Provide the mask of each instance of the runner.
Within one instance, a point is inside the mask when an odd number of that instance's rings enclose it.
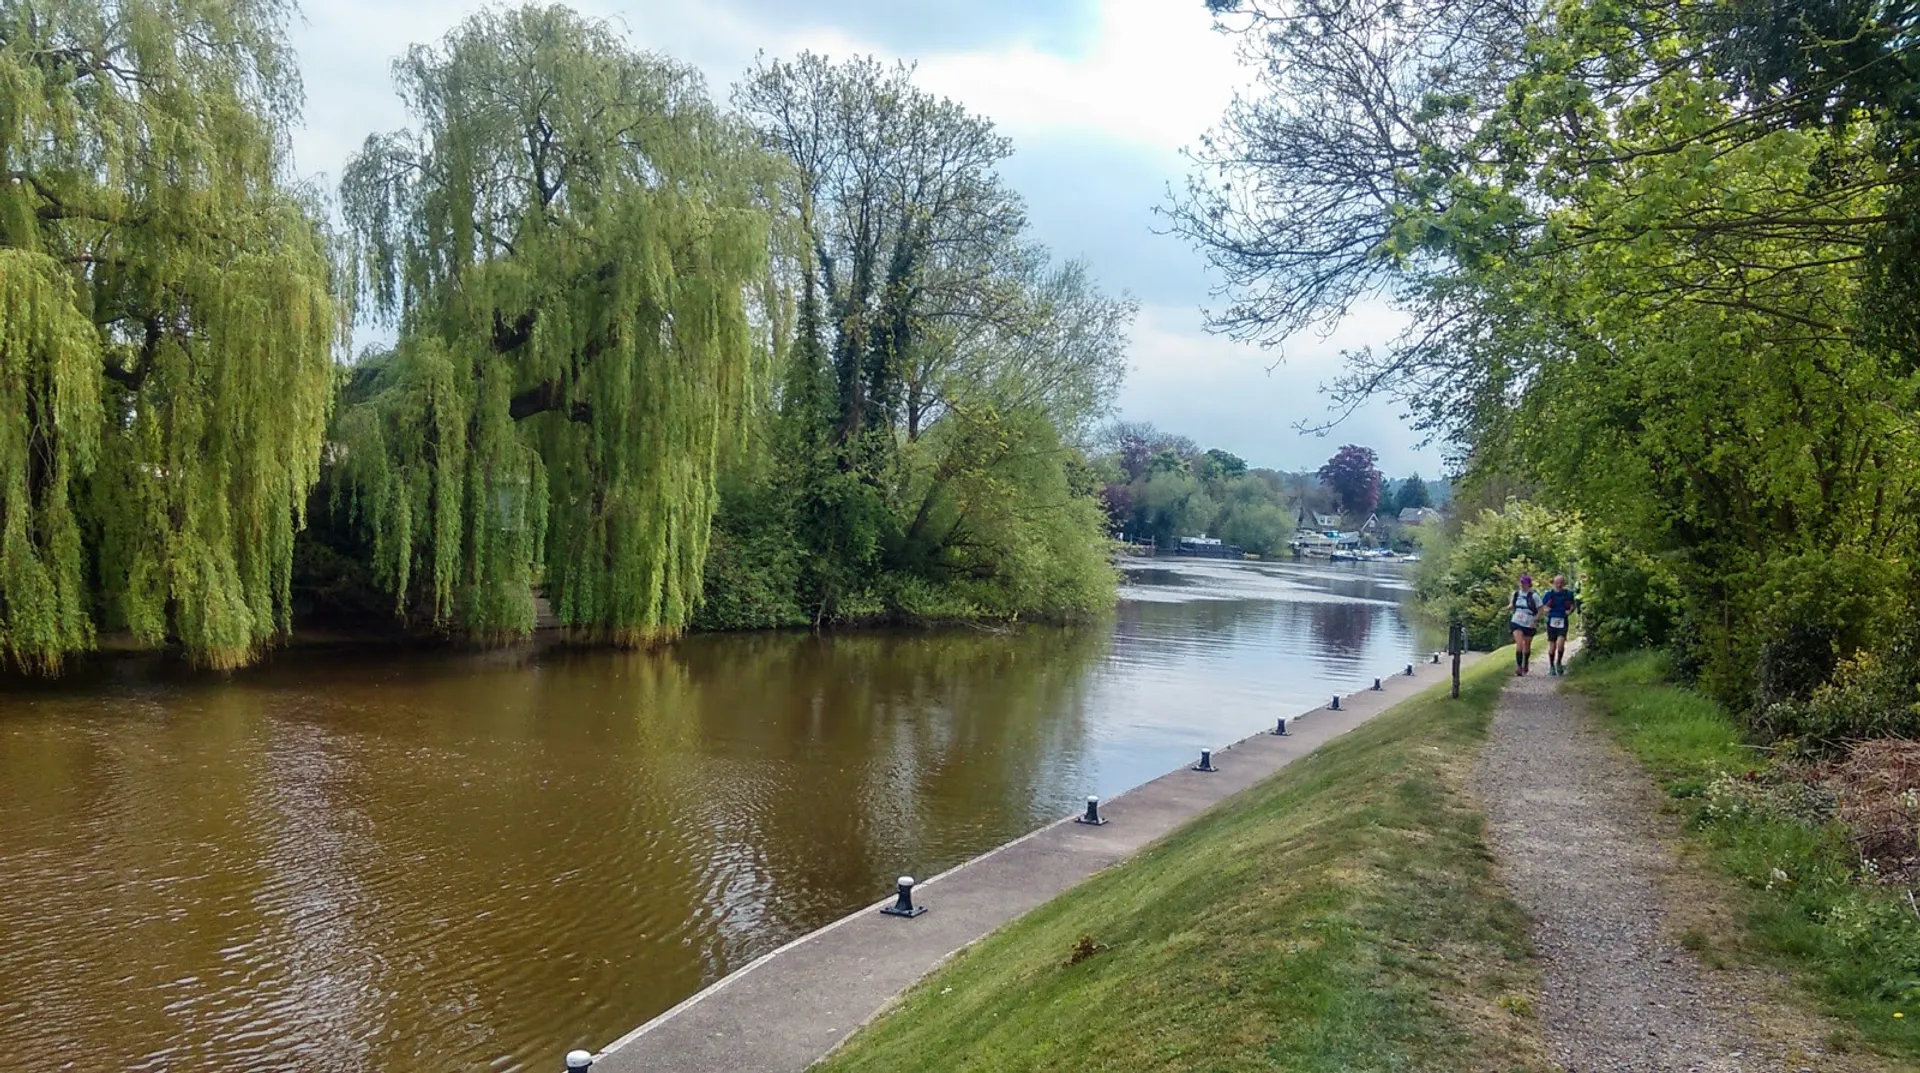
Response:
[[[1541,599],[1545,609],[1549,657],[1550,675],[1557,676],[1564,675],[1565,646],[1571,613],[1577,608],[1577,599],[1574,593],[1567,588],[1567,580],[1564,575],[1557,575],[1552,579],[1551,588],[1543,594]]]
[[[1539,595],[1533,592],[1531,575],[1524,574],[1519,577],[1519,589],[1514,592],[1510,601],[1511,615],[1511,625],[1516,651],[1516,676],[1525,676],[1529,671],[1531,641],[1537,632],[1535,624],[1540,607]]]

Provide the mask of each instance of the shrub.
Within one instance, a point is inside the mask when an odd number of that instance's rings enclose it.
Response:
[[[1808,698],[1779,700],[1755,711],[1752,721],[1754,731],[1764,739],[1794,739],[1812,751],[1830,751],[1852,741],[1875,738],[1920,736],[1920,653],[1916,653],[1912,642],[1902,637],[1880,652],[1864,651],[1838,662],[1829,680],[1812,689]]]
[[[1668,647],[1681,620],[1682,589],[1672,571],[1653,557],[1629,548],[1608,531],[1590,526],[1582,528],[1580,543],[1580,596],[1583,630],[1590,649],[1595,655]]]
[[[1433,541],[1427,546],[1435,554],[1423,560],[1415,591],[1430,613],[1467,625],[1469,646],[1487,650],[1508,641],[1510,598],[1520,573],[1532,573],[1544,588],[1546,579],[1557,573],[1575,577],[1580,526],[1576,517],[1554,514],[1537,505],[1510,501],[1502,511],[1484,510],[1480,516],[1465,523],[1457,537]]]

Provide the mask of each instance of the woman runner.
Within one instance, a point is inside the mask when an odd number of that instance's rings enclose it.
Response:
[[[1513,593],[1510,603],[1512,632],[1516,650],[1516,677],[1528,674],[1531,642],[1537,631],[1535,625],[1540,608],[1539,596],[1533,591],[1531,575],[1522,574],[1519,579],[1519,589]]]

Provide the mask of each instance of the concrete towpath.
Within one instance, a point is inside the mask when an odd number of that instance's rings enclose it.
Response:
[[[1511,893],[1533,919],[1533,938],[1543,971],[1542,1023],[1550,1051],[1570,1073],[1770,1073],[1861,1068],[1846,1057],[1824,1054],[1823,1024],[1779,999],[1783,986],[1750,973],[1709,969],[1674,933],[1688,901],[1669,840],[1673,824],[1661,816],[1658,790],[1584,709],[1582,699],[1558,690],[1541,665],[1537,674],[1511,681],[1500,700],[1475,782],[1490,818],[1489,833]]]
[[[1228,796],[1253,785],[1417,692],[1446,680],[1451,668],[1444,664],[1417,664],[1411,677],[1383,667],[1382,691],[1367,690],[1342,698],[1342,711],[1317,710],[1289,720],[1289,736],[1258,733],[1216,752],[1211,775],[1183,767],[1102,804],[1107,826],[1084,826],[1065,818],[920,884],[914,899],[930,911],[910,921],[879,914],[890,898],[811,933],[744,967],[613,1043],[594,1058],[594,1073],[797,1073],[816,1062],[884,1008],[896,995],[956,952],[1101,870],[1132,855]]]

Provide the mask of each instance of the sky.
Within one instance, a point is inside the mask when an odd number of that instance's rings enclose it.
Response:
[[[1436,448],[1422,449],[1390,400],[1369,405],[1323,436],[1299,432],[1300,424],[1322,425],[1330,412],[1320,387],[1337,373],[1341,348],[1384,342],[1405,323],[1390,308],[1363,305],[1331,334],[1292,339],[1277,353],[1206,333],[1202,309],[1215,303],[1206,261],[1154,215],[1191,169],[1179,153],[1215,124],[1247,74],[1236,55],[1238,39],[1217,32],[1200,0],[575,0],[576,10],[611,21],[636,47],[665,53],[702,70],[720,102],[759,53],[782,58],[806,49],[836,57],[869,55],[915,63],[918,84],[990,118],[1015,146],[1001,173],[1026,201],[1035,237],[1061,257],[1082,258],[1105,288],[1130,292],[1140,303],[1118,415],[1233,452],[1259,467],[1314,469],[1345,442],[1374,447],[1385,474],[1438,476],[1443,467]],[[294,167],[332,190],[345,161],[369,133],[404,127],[408,120],[392,86],[390,63],[412,43],[436,41],[482,4],[468,0],[308,0],[291,33],[307,88],[303,123],[293,134]]]

